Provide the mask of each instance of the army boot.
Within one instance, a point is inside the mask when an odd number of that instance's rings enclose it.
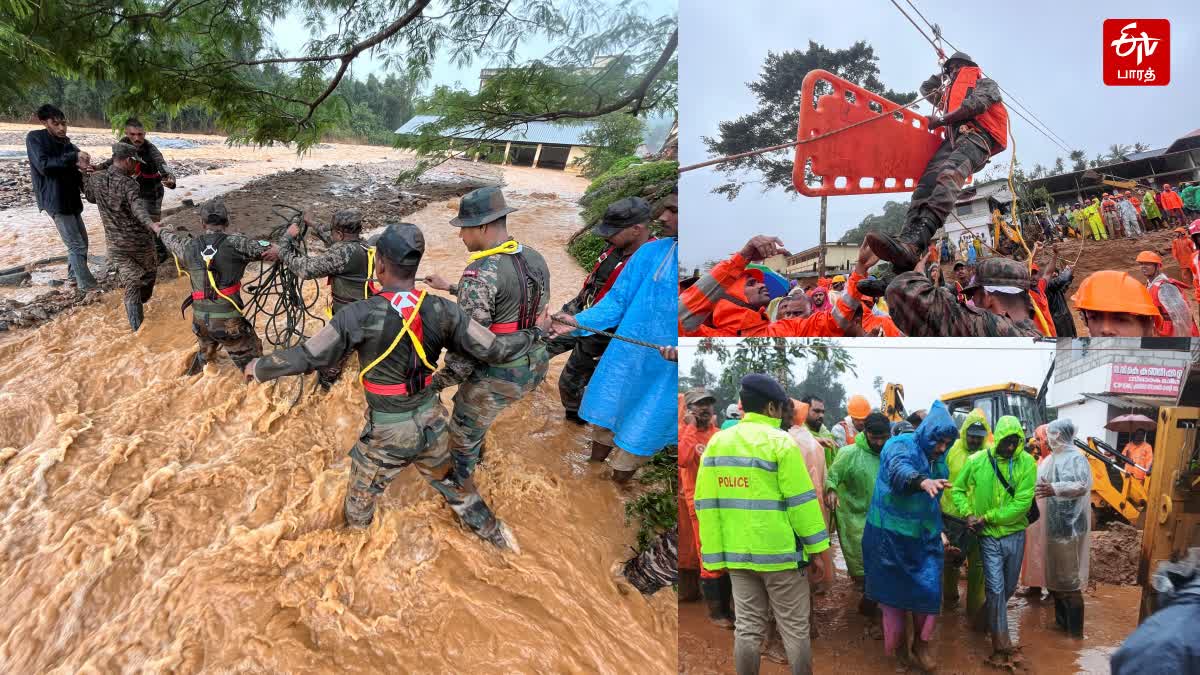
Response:
[[[142,304],[137,302],[126,302],[125,307],[127,314],[127,318],[132,331],[137,332],[142,324],[144,316]]]
[[[880,259],[891,262],[896,273],[908,272],[915,268],[919,260],[923,256],[931,238],[940,226],[936,221],[925,216],[921,216],[907,223],[898,235],[892,235],[882,232],[871,232],[866,235],[865,242]]]

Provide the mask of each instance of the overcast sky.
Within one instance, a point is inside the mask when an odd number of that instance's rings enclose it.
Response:
[[[910,410],[928,408],[934,399],[943,394],[966,388],[1012,381],[1039,389],[1054,358],[1054,343],[1036,343],[1027,338],[993,338],[969,340],[958,338],[909,338],[899,341],[888,338],[855,338],[832,340],[848,350],[854,362],[856,373],[841,376],[848,395],[863,394],[876,407],[881,403],[872,385],[876,376],[905,386],[906,407]],[[696,338],[680,338],[680,373],[689,373],[696,357]],[[706,356],[710,372],[718,372],[720,368],[712,356]],[[802,380],[808,362],[798,362],[796,376]]]
[[[1035,2],[1023,0],[984,6],[937,0],[914,0],[913,4],[952,41],[1074,149],[1083,149],[1090,159],[1113,144],[1143,142],[1156,149],[1199,127],[1197,83],[1200,79],[1200,2],[1150,0],[1142,3]],[[843,49],[862,39],[874,46],[883,83],[892,89],[912,91],[938,67],[931,47],[888,0],[846,0],[833,4],[744,0],[733,5],[713,0],[685,0],[680,14],[681,164],[709,159],[700,137],[716,136],[719,123],[753,111],[757,104],[744,83],[755,80],[769,51],[805,50],[810,39],[830,49]],[[765,193],[749,184],[734,203],[709,191],[724,180],[724,174],[706,167],[680,177],[686,232],[681,238],[681,262],[688,268],[729,255],[755,233],[779,235],[793,252],[818,244],[819,198],[791,197],[780,189]],[[1130,16],[1171,19],[1171,83],[1165,87],[1106,87],[1101,74],[1102,21]],[[880,213],[886,200],[908,201],[907,192],[878,196],[848,196],[829,198],[828,235],[832,242],[871,213]],[[1056,157],[1067,154],[1014,114],[1010,115],[1019,161],[1028,169],[1038,162],[1051,167]],[[1007,168],[1008,151],[991,159]],[[923,103],[917,110],[928,115],[931,106]]]

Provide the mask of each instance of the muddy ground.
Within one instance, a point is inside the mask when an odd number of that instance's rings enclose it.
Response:
[[[1119,586],[1097,582],[1085,593],[1086,613],[1084,640],[1074,640],[1055,628],[1053,602],[1016,596],[1008,604],[1010,629],[1030,665],[1029,672],[1056,675],[1071,673],[1108,674],[1108,657],[1136,626],[1140,589],[1135,586]],[[859,597],[840,562],[831,591],[816,598],[815,619],[819,635],[812,641],[814,672],[846,675],[909,672],[884,654],[882,639],[875,639],[868,633],[866,619],[856,611]],[[733,632],[709,623],[703,602],[679,602],[679,672],[694,675],[727,675],[733,673]],[[993,674],[1002,672],[984,664],[992,649],[988,637],[971,630],[963,608],[945,612],[939,618],[934,641],[939,673],[970,674]],[[762,660],[763,675],[782,675],[789,672],[786,666]],[[965,578],[960,592],[965,597]]]
[[[1141,531],[1128,524],[1119,521],[1109,523],[1104,530],[1092,531],[1090,551],[1090,578],[1092,582],[1120,585],[1136,585],[1141,547]]]
[[[37,203],[33,194],[28,160],[19,158],[8,160],[0,158],[0,210],[31,206]],[[179,179],[230,166],[237,162],[230,160],[208,159],[183,159],[168,162],[172,173]]]
[[[327,222],[335,211],[344,208],[356,208],[363,212],[365,230],[383,226],[424,208],[431,202],[455,198],[481,186],[502,184],[501,169],[484,163],[448,162],[427,173],[418,184],[401,189],[392,178],[412,165],[410,159],[359,165],[326,165],[316,169],[295,169],[263,176],[225,194],[224,198],[230,214],[231,231],[265,239],[285,222],[279,214],[292,212],[276,208],[279,203],[307,211],[313,220]],[[50,282],[57,287],[39,294],[30,301],[0,298],[0,331],[35,326],[66,310],[95,302],[95,295],[83,295],[55,279]],[[193,214],[196,200],[185,200],[182,206],[164,209],[163,222],[196,232],[200,230]],[[90,264],[106,292],[115,286],[113,274],[105,275],[103,248],[91,247]],[[160,279],[165,280],[177,276],[169,260],[160,265]]]

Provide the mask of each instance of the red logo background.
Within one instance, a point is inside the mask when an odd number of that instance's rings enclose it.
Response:
[[[1104,84],[1111,86],[1166,86],[1170,80],[1170,22],[1166,19],[1107,19],[1103,22],[1102,43]],[[1136,42],[1126,43],[1114,47],[1112,42],[1122,40],[1122,32],[1125,27],[1135,23],[1136,27],[1129,28],[1125,33],[1125,38],[1137,38]],[[1153,54],[1147,54],[1148,47],[1142,39],[1143,32],[1149,38],[1158,40],[1153,46]],[[1154,80],[1148,82],[1144,80],[1147,69],[1152,69]],[[1139,53],[1143,56],[1140,65],[1138,59]],[[1118,56],[1118,51],[1128,54],[1124,56]]]

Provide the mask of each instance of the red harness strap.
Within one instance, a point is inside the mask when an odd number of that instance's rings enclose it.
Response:
[[[408,385],[404,383],[396,384],[379,384],[364,379],[363,384],[365,390],[376,395],[391,396],[405,396],[409,395]],[[424,386],[428,387],[431,383],[432,379],[432,374],[424,379]]]
[[[488,328],[495,334],[508,334],[516,332],[518,330],[519,322],[515,321],[510,322],[494,323]]]
[[[220,289],[220,293],[228,296],[232,296],[240,291],[241,283],[239,282],[228,287]],[[200,290],[198,291],[193,291],[191,295],[193,300],[204,300],[206,291],[204,290]]]

